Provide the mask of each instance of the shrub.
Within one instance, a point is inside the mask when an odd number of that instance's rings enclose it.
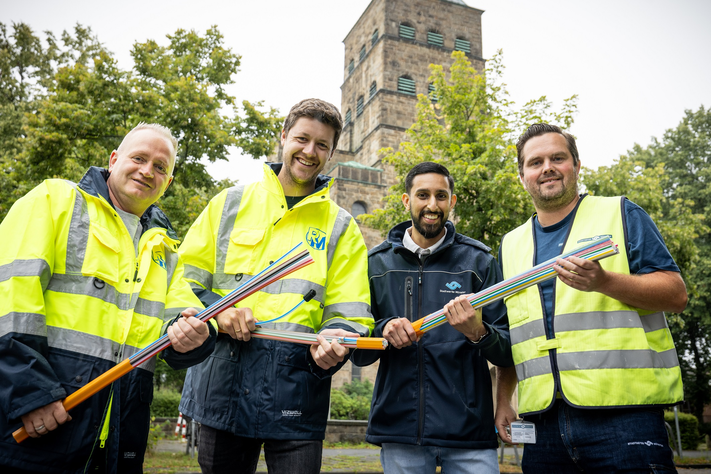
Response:
[[[682,450],[695,450],[698,446],[701,437],[698,430],[698,420],[694,415],[678,412],[679,422],[679,426],[681,433],[681,438]],[[673,411],[665,411],[664,416],[666,422],[672,427],[673,437],[670,436],[670,445],[676,450],[678,447],[676,441],[676,426]]]
[[[343,385],[340,389],[331,389],[331,418],[335,419],[364,420],[368,419],[372,397],[373,386],[370,381],[361,382],[355,379],[352,383]]]
[[[156,417],[177,417],[179,413],[179,405],[181,397],[180,393],[174,390],[164,389],[155,389],[153,401],[151,407],[151,416]]]

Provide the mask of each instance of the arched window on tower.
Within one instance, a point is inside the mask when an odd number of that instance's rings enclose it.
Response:
[[[371,98],[376,94],[377,90],[377,86],[376,81],[373,81],[370,86],[369,93],[369,98]]]
[[[344,127],[350,124],[352,119],[352,114],[351,109],[348,109],[346,112],[345,116]]]
[[[443,35],[435,31],[428,31],[427,36],[427,40],[428,44],[436,46],[443,47],[444,46]]]
[[[412,95],[416,95],[416,91],[415,82],[409,75],[404,75],[398,78],[398,92],[405,94]]]
[[[361,201],[357,201],[353,203],[351,211],[352,216],[357,219],[358,217],[359,216],[363,214],[367,214],[367,207],[365,202]]]
[[[360,51],[359,56],[359,61],[363,61],[366,55],[366,47],[367,46],[363,45]]]
[[[354,60],[351,60],[348,65],[348,74],[351,74],[353,72],[354,68]]]
[[[372,35],[371,40],[371,46],[374,46],[377,41],[379,37],[379,33],[378,29],[375,29]]]
[[[363,112],[364,100],[363,96],[359,96],[361,97],[358,97],[356,107],[356,116],[359,117],[362,113]]]

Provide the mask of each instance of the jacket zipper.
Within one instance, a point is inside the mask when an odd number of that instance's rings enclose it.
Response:
[[[414,321],[413,317],[412,302],[412,295],[413,281],[412,277],[407,277],[405,281],[405,317],[410,321]]]
[[[421,446],[424,428],[424,412],[425,406],[424,399],[425,395],[424,386],[424,357],[422,341],[420,340],[417,344],[418,369],[419,406],[417,445]],[[418,303],[417,314],[418,320],[421,316],[420,314],[422,311],[422,279],[424,268],[424,259],[419,260],[418,291]]]

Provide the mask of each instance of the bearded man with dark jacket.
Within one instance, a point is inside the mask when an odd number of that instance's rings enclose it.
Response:
[[[498,472],[491,380],[487,361],[499,366],[512,366],[507,318],[504,305],[498,302],[474,311],[465,295],[478,292],[502,280],[500,269],[484,244],[456,232],[448,217],[456,202],[453,179],[445,167],[437,163],[423,162],[412,168],[406,178],[406,192],[402,197],[405,208],[410,211],[413,220],[396,225],[389,233],[387,240],[369,252],[369,276],[372,312],[376,323],[372,336],[386,338],[391,346],[385,352],[355,350],[351,361],[360,367],[380,360],[366,440],[382,447],[381,460],[385,473],[435,472],[437,465],[447,472]],[[411,323],[444,307],[448,323],[418,336]]]

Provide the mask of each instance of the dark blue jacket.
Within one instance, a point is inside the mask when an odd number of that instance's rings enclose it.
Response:
[[[380,359],[374,391],[366,440],[372,444],[392,443],[472,449],[494,449],[498,446],[494,425],[491,379],[487,361],[500,366],[513,366],[505,305],[499,301],[484,308],[483,320],[490,334],[476,345],[446,323],[425,333],[419,342],[402,349],[388,348],[385,352],[357,350],[350,356],[353,363],[360,366],[368,365]],[[502,280],[501,272],[488,247],[477,241],[457,233],[451,222],[447,222],[447,237],[441,246],[421,263],[418,257],[401,245],[404,232],[412,225],[409,221],[392,228],[385,242],[369,251],[369,277],[371,293],[371,309],[376,322],[373,337],[381,337],[387,321],[404,316],[412,322],[438,310],[458,295],[475,293]]]

